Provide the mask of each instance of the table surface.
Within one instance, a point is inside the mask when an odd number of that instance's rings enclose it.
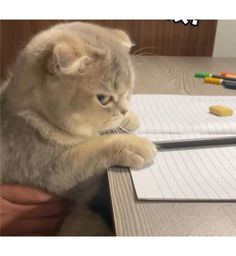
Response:
[[[209,236],[231,236],[236,235],[236,202],[183,202],[149,201],[137,200],[130,173],[127,169],[119,169],[121,170],[109,169],[108,175],[115,229],[117,236],[203,236],[201,235]],[[202,80],[194,78],[194,73],[204,71],[213,73],[223,71],[236,72],[236,58],[219,58],[197,57],[171,57],[149,56],[137,56],[133,57],[136,76],[136,94],[166,94],[199,95],[236,95],[236,90],[225,89],[221,86],[209,85],[204,84]]]

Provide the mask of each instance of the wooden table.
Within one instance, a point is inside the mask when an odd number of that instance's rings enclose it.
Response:
[[[109,170],[108,175],[111,197],[115,229],[118,236],[164,236],[206,235],[222,236],[236,235],[236,203],[232,202],[175,202],[145,201],[137,200],[129,171],[122,169],[120,171],[114,170]],[[136,75],[136,94],[173,94],[206,95],[236,95],[236,90],[231,90],[225,89],[220,86],[209,85],[205,85],[201,79],[194,78],[194,73],[200,71],[212,72],[227,71],[236,72],[236,58],[181,57],[138,56],[134,60]]]

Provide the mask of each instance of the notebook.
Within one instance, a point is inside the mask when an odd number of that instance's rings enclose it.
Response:
[[[149,200],[236,200],[236,146],[221,147],[182,149],[159,152],[154,160],[153,164],[140,170],[131,170],[131,175],[138,199]],[[134,95],[131,101],[131,107],[139,116],[141,124],[137,132],[138,135],[148,138],[153,141],[158,141],[197,138],[202,138],[226,136],[236,136],[236,114],[230,117],[218,117],[213,115],[208,112],[210,105],[224,105],[232,108],[236,113],[236,97],[226,96],[191,96],[169,95]]]

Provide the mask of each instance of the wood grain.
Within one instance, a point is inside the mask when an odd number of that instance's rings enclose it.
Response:
[[[218,236],[236,236],[236,204],[232,202],[169,202],[147,201],[137,200],[129,171],[124,169],[110,169],[108,174],[115,228],[117,236]],[[194,72],[201,71],[217,72],[222,70],[233,71],[236,66],[236,58],[229,59],[223,58],[203,58],[165,57],[145,57],[135,57],[134,59],[136,74],[136,93],[165,94],[213,95],[236,95],[236,90],[225,89],[221,86],[209,85],[203,84],[202,80],[194,78]]]
[[[131,37],[131,38],[136,45],[133,47],[132,52],[142,49],[143,50],[137,52],[137,54],[180,56],[212,56],[214,42],[217,22],[214,20],[201,20],[198,26],[184,25],[181,23],[174,23],[173,21],[163,20],[88,20],[85,22],[89,22],[100,25],[113,28],[119,28],[125,30]],[[14,62],[19,51],[23,48],[33,35],[42,31],[59,22],[67,22],[69,21],[57,20],[0,20],[1,36],[1,76],[5,76],[7,71]]]

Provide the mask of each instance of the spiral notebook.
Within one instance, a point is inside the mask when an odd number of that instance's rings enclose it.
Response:
[[[141,170],[131,170],[131,174],[138,199],[151,200],[236,200],[236,146],[208,147],[164,151],[158,153],[153,164]],[[232,108],[236,113],[236,97],[227,96],[223,97],[213,96],[191,96],[169,95],[134,95],[131,104],[133,110],[139,115],[141,122],[140,129],[136,132],[141,136],[148,138],[153,141],[158,141],[197,138],[202,138],[226,136],[236,136],[236,114],[230,117],[219,117],[209,114],[208,110],[210,105],[224,105]]]

